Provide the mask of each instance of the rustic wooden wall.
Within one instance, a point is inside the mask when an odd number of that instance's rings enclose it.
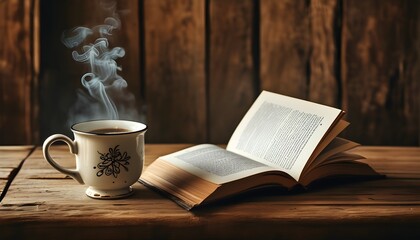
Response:
[[[123,27],[112,36],[111,45],[125,47],[126,56],[117,62],[124,69],[119,73],[127,80],[130,91],[135,95],[138,109],[149,126],[146,142],[203,142],[226,143],[235,127],[261,90],[268,90],[343,108],[351,125],[343,136],[367,145],[420,145],[420,18],[420,2],[407,0],[369,0],[363,1],[337,0],[117,0]],[[71,51],[59,41],[63,31],[79,26],[94,26],[102,23],[105,16],[98,6],[97,1],[69,0],[9,0],[0,2],[0,77],[0,144],[39,144],[50,134],[59,132],[69,134],[68,111],[76,99],[76,89],[81,89],[80,78],[87,68],[71,59]]]
[[[38,140],[37,120],[37,95],[36,91],[39,62],[35,55],[38,50],[36,46],[39,42],[37,41],[36,34],[33,30],[37,27],[35,19],[39,17],[37,13],[39,10],[34,1],[16,0],[11,1],[0,1],[0,107],[0,144],[24,144],[33,142]]]

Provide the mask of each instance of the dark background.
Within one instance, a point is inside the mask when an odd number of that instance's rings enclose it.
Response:
[[[398,0],[210,0],[118,0],[117,4],[122,26],[112,37],[111,45],[125,48],[126,56],[117,62],[123,69],[120,73],[128,83],[129,90],[136,96],[136,107],[141,116],[137,120],[146,122],[150,126],[145,138],[147,143],[199,143],[203,142],[226,143],[241,119],[261,90],[267,90],[341,108],[347,112],[346,118],[352,125],[341,135],[365,145],[403,145],[420,146],[420,57],[420,1]],[[86,67],[71,58],[71,51],[62,44],[60,38],[63,31],[79,26],[91,27],[103,23],[105,16],[97,1],[71,0],[0,0],[0,144],[41,144],[46,137],[54,133],[70,134],[68,127],[69,111],[75,101],[77,89],[81,89],[80,77],[86,72]]]

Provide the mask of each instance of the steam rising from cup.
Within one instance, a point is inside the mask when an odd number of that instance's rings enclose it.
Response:
[[[81,82],[86,91],[79,90],[77,93],[77,100],[73,107],[69,117],[70,124],[77,122],[96,119],[118,119],[122,118],[134,120],[140,117],[134,105],[134,95],[127,91],[127,82],[116,72],[123,70],[117,64],[116,60],[125,56],[125,50],[120,47],[109,48],[109,44],[108,37],[112,34],[115,29],[119,29],[121,25],[116,9],[116,3],[107,6],[113,17],[108,17],[104,20],[104,24],[96,26],[92,28],[82,27],[77,27],[68,32],[64,32],[62,36],[62,41],[65,46],[71,49],[78,48],[80,50],[73,50],[72,56],[75,61],[87,64],[90,70],[81,77]],[[83,45],[86,41],[97,35],[97,39],[91,43]]]

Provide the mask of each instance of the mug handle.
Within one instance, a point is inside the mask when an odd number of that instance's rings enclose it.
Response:
[[[74,179],[81,184],[85,184],[80,174],[77,170],[73,170],[64,168],[54,161],[52,157],[50,156],[49,151],[50,146],[55,142],[60,141],[64,142],[69,146],[71,154],[77,154],[77,147],[76,142],[74,142],[68,137],[64,135],[60,134],[54,134],[49,137],[44,141],[43,146],[43,153],[44,157],[51,165],[53,167],[60,172],[64,174],[68,175]]]

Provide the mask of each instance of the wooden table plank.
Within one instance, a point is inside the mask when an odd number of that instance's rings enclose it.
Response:
[[[0,146],[0,201],[1,201],[5,188],[9,180],[13,176],[12,172],[16,170],[22,161],[27,157],[30,152],[34,147],[32,146]]]
[[[168,199],[146,188],[137,182],[134,186],[135,194],[129,198],[117,200],[96,200],[88,198],[84,193],[86,187],[54,170],[42,157],[42,152],[39,147],[25,162],[20,172],[13,182],[0,208],[0,231],[2,238],[45,238],[46,231],[49,237],[62,239],[71,238],[86,239],[101,235],[101,239],[128,239],[139,238],[146,239],[165,238],[170,239],[193,238],[207,239],[234,238],[248,238],[257,236],[262,239],[287,237],[292,239],[303,238],[335,238],[343,235],[349,238],[383,238],[420,237],[420,159],[420,148],[380,147],[359,147],[353,151],[368,157],[368,162],[382,173],[388,174],[388,179],[356,182],[346,182],[318,185],[306,192],[302,191],[288,192],[273,189],[246,194],[194,212],[186,211]],[[159,156],[190,146],[186,144],[168,145],[160,145],[148,144],[146,148],[146,166]],[[74,166],[73,156],[69,153],[66,146],[52,146],[52,155],[61,163],[69,167]]]

